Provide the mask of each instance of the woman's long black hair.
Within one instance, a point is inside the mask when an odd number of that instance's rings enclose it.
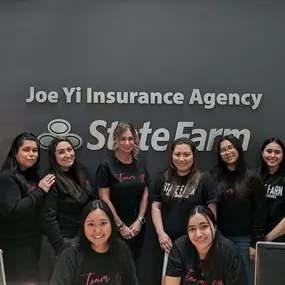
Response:
[[[90,242],[86,237],[84,231],[84,224],[87,217],[91,212],[97,209],[104,211],[110,221],[111,225],[111,234],[108,241],[109,251],[114,259],[117,268],[119,279],[117,284],[123,284],[124,277],[124,273],[123,266],[125,262],[128,255],[124,251],[120,245],[120,242],[117,234],[117,230],[112,212],[108,205],[102,200],[93,200],[86,205],[82,213],[80,225],[79,240],[79,247],[81,252],[89,251],[92,246]]]
[[[207,206],[201,205],[199,205],[195,207],[189,212],[188,222],[188,224],[192,216],[196,215],[197,213],[203,215],[207,221],[210,226],[210,220],[216,229],[217,225],[217,221],[215,215],[211,209]],[[212,245],[213,245],[215,238],[215,231],[214,233],[211,227],[212,239]]]
[[[259,171],[261,175],[262,178],[264,179],[268,173],[268,168],[263,158],[262,154],[267,145],[271,143],[275,143],[279,145],[281,148],[283,152],[283,158],[280,163],[279,166],[278,170],[284,177],[285,173],[285,158],[284,160],[285,152],[285,147],[283,143],[279,138],[274,137],[265,140],[262,145],[260,153],[261,165],[259,169]]]
[[[251,190],[249,185],[251,176],[249,169],[244,158],[244,154],[240,140],[233,135],[227,135],[220,139],[218,146],[218,150],[217,155],[218,159],[218,163],[214,172],[215,177],[218,183],[218,190],[220,193],[227,190],[229,184],[232,185],[232,177],[229,177],[229,173],[228,166],[223,160],[220,153],[220,146],[223,141],[227,140],[232,143],[232,144],[238,153],[238,158],[235,167],[235,174],[234,188],[237,194],[241,197],[243,197]]]
[[[40,156],[39,149],[39,143],[36,136],[34,134],[25,132],[20,134],[15,137],[12,143],[9,151],[8,154],[1,167],[0,173],[6,170],[9,170],[13,172],[13,173],[19,181],[23,186],[29,188],[30,185],[29,185],[28,181],[34,182],[38,183],[39,181],[39,173],[38,175]],[[23,146],[23,145],[25,141],[32,141],[36,142],[37,147],[38,151],[38,156],[37,160],[32,167],[29,168],[24,171],[21,170],[20,166],[17,161],[16,156],[21,146]]]
[[[209,207],[202,205],[198,205],[191,210],[189,214],[188,223],[189,225],[189,222],[192,216],[196,215],[197,213],[200,214],[205,217],[205,218],[209,225],[210,226],[211,221],[214,227],[214,232],[211,226],[210,229],[211,229],[212,237],[212,243],[209,250],[206,255],[205,259],[208,262],[207,271],[203,271],[202,264],[199,257],[196,261],[195,268],[194,270],[201,270],[201,275],[205,277],[205,280],[207,280],[207,276],[211,273],[210,275],[215,274],[215,273],[217,266],[216,261],[217,253],[219,250],[219,242],[218,238],[220,233],[216,233],[217,222],[216,219],[215,215]],[[187,231],[188,233],[188,228]]]
[[[61,168],[57,162],[56,157],[56,148],[58,144],[62,142],[66,142],[70,144],[74,151],[74,148],[70,140],[64,137],[57,137],[52,140],[49,146],[49,160],[50,168],[53,170],[56,177],[74,199],[79,200],[84,192],[91,195],[92,190],[89,182],[86,178],[81,168],[78,164],[75,157],[73,164],[69,169],[69,171],[65,171],[61,169]]]
[[[193,164],[188,175],[188,178],[183,196],[183,197],[187,197],[190,193],[194,194],[195,190],[198,186],[201,177],[201,173],[198,168],[197,163],[197,149],[194,143],[189,139],[184,137],[176,139],[172,144],[171,147],[171,151],[169,167],[167,169],[164,174],[165,176],[166,181],[172,183],[172,189],[170,192],[170,198],[174,195],[176,187],[175,188],[175,183],[179,183],[178,182],[179,175],[177,174],[177,170],[173,162],[173,161],[172,157],[174,152],[177,145],[182,145],[184,144],[189,146],[193,154]]]

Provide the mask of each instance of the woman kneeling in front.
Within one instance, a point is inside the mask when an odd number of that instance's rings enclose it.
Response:
[[[90,285],[95,284],[102,285],[107,283],[109,285],[138,285],[134,265],[130,250],[123,240],[118,239],[116,235],[116,228],[112,212],[105,202],[100,200],[94,200],[87,204],[83,212],[82,221],[82,234],[78,246],[71,246],[65,249],[62,253],[57,264],[50,284],[55,285]]]
[[[188,235],[183,236],[176,240],[170,252],[169,256],[164,285],[182,285],[186,284],[219,285],[248,285],[246,271],[241,256],[233,243],[229,240],[222,236],[220,232],[216,230],[216,221],[215,216],[211,210],[205,206],[197,206],[191,211],[188,222]]]

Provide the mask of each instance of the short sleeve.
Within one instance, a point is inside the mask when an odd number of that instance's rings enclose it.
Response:
[[[153,201],[156,202],[161,202],[161,196],[164,186],[165,181],[164,180],[164,174],[158,174],[154,179],[154,180],[151,186],[151,192],[150,190],[152,197],[153,195]]]
[[[172,248],[169,254],[166,272],[166,276],[177,277],[183,277],[185,273],[185,269],[186,267],[184,263],[182,255],[177,246],[177,240],[172,247]]]
[[[110,176],[111,178],[110,169],[108,163],[105,161],[103,161],[98,167],[96,174],[96,180],[98,188],[105,188],[110,187]]]
[[[213,177],[212,176],[209,172],[204,172],[202,178],[202,184],[203,182],[202,188],[203,202],[207,205],[211,204],[212,203],[217,203],[218,199],[217,184]]]

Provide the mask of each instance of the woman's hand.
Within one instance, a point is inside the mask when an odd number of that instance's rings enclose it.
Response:
[[[137,219],[130,227],[131,231],[132,231],[134,236],[135,236],[140,232],[141,228],[141,222]]]
[[[119,231],[121,235],[124,239],[130,239],[134,237],[134,235],[132,231],[129,227],[125,226],[124,227],[123,229],[119,229]]]
[[[172,242],[169,236],[164,232],[163,232],[159,234],[158,235],[159,241],[161,249],[167,253],[171,250],[172,246]]]
[[[38,185],[41,189],[42,189],[47,193],[50,189],[53,184],[54,184],[55,180],[55,176],[53,174],[49,174],[47,175],[41,180],[40,181]]]
[[[250,247],[249,250],[249,256],[251,261],[255,262],[255,258],[256,250],[254,248]]]

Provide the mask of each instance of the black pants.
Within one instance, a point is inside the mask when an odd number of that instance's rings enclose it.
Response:
[[[38,264],[40,252],[40,235],[39,237],[33,238],[29,240],[25,243],[21,241],[21,244],[10,244],[6,242],[1,245],[3,252],[4,263],[5,273],[8,285],[22,285],[39,284],[39,268]]]
[[[57,259],[56,253],[51,245],[48,241],[47,237],[44,234],[42,238],[41,255],[39,264],[40,266],[40,273],[41,285],[48,285],[50,282],[51,277],[53,273]]]

